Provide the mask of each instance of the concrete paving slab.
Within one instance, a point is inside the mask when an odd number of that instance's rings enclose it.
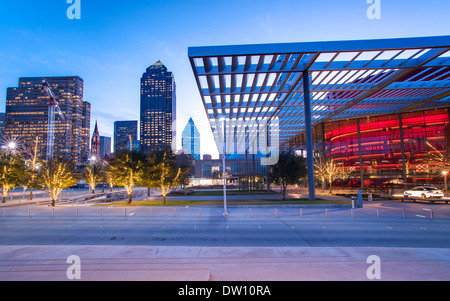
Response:
[[[128,246],[124,247],[116,246],[10,246],[0,246],[0,281],[18,280],[37,281],[44,280],[67,281],[66,272],[70,265],[66,261],[67,254],[81,257],[81,280],[90,281],[130,280],[141,281],[145,280],[156,281],[338,281],[368,281],[367,271],[371,264],[366,261],[369,255],[379,256],[381,281],[450,281],[450,249],[436,248],[425,249],[419,248],[374,248],[334,247],[319,248],[315,247],[272,247],[262,248],[206,247]]]

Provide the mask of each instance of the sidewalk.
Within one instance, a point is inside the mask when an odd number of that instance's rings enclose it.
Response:
[[[450,280],[450,249],[386,248],[324,247],[201,247],[151,246],[87,246],[33,245],[25,246],[9,245],[0,247],[0,281],[37,281],[41,280],[52,281],[67,281],[66,272],[72,262],[67,263],[68,256],[75,255],[80,258],[81,280],[88,281],[259,281],[368,281],[367,272],[372,262],[367,263],[369,255],[377,255],[380,259],[381,281],[431,281]]]

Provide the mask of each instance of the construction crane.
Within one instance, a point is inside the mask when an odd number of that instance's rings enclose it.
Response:
[[[54,142],[55,126],[55,109],[63,121],[65,120],[64,116],[61,111],[55,98],[55,96],[49,87],[47,81],[43,78],[42,84],[45,91],[49,97],[48,121],[47,140],[47,147],[46,156],[47,160],[52,159],[53,157]]]

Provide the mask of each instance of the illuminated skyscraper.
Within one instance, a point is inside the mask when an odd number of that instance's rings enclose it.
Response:
[[[100,137],[100,155],[103,157],[111,154],[111,137],[101,136]]]
[[[193,156],[194,160],[200,160],[200,134],[192,119],[193,118],[190,118],[187,124],[182,133],[182,148],[185,153]]]
[[[173,74],[159,61],[147,68],[141,79],[140,125],[140,150],[146,152],[175,149],[176,135],[176,87]]]
[[[57,113],[55,117],[54,156],[63,159],[79,164],[85,161],[89,154],[90,112],[90,103],[83,101],[83,80],[77,76],[69,77],[45,77],[55,96],[64,117],[64,121]],[[46,154],[48,111],[49,98],[42,86],[43,77],[20,77],[18,87],[7,88],[6,111],[5,136],[10,139],[17,139],[23,147],[33,147],[35,140],[35,136],[39,137],[38,144],[38,151],[40,159],[45,159]]]
[[[5,126],[6,114],[4,113],[0,113],[0,144],[3,143],[4,138],[5,134]]]
[[[127,149],[127,145],[131,139],[131,141],[137,140],[137,130],[138,120],[129,120],[125,121],[114,121],[114,153]]]

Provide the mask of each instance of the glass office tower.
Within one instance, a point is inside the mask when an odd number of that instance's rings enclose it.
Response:
[[[182,133],[182,148],[185,153],[193,156],[194,160],[200,160],[200,134],[192,119],[193,118],[190,118],[187,124]]]
[[[114,153],[127,149],[127,144],[130,140],[133,141],[137,140],[137,130],[138,120],[130,120],[126,121],[114,121]]]
[[[173,74],[159,61],[147,68],[141,79],[140,125],[140,150],[144,152],[167,150],[171,149],[176,150],[175,140],[176,134],[176,88]]]
[[[45,77],[58,103],[64,117],[64,121],[57,113],[55,117],[54,156],[78,164],[82,163],[88,158],[89,152],[90,114],[90,103],[83,101],[83,80],[77,76],[69,77]],[[38,144],[38,151],[40,159],[46,159],[46,154],[49,98],[42,85],[43,77],[20,77],[18,87],[7,88],[5,135],[7,139],[16,139],[23,148],[33,147],[36,137],[39,137]]]

